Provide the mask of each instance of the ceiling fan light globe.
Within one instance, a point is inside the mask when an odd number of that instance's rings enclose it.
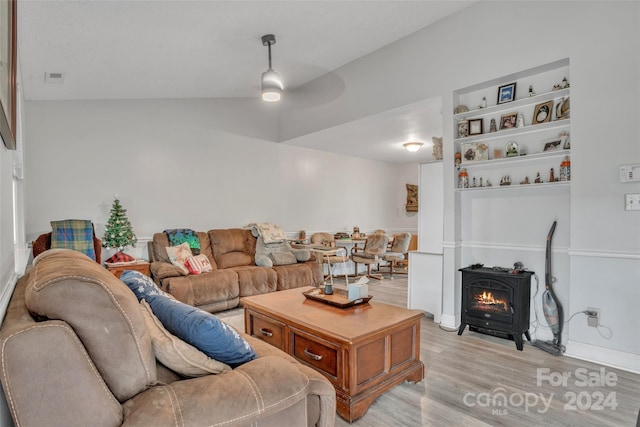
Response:
[[[275,102],[280,101],[281,97],[281,91],[271,88],[269,89],[263,90],[261,93],[261,97],[263,101],[268,102]]]

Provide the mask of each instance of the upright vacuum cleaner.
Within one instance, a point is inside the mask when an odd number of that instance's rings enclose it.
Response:
[[[537,340],[532,345],[558,357],[564,352],[565,348],[561,343],[561,338],[564,322],[564,318],[562,306],[555,293],[552,285],[553,279],[551,273],[551,245],[552,237],[556,227],[557,221],[554,221],[550,230],[547,236],[546,248],[545,271],[545,290],[542,295],[544,316],[552,332],[554,337],[552,341],[543,341]]]

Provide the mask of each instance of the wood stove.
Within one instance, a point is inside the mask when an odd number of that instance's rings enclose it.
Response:
[[[462,275],[462,291],[461,324],[458,331],[458,335],[462,334],[466,326],[471,330],[514,340],[518,350],[523,351],[522,333],[526,336],[527,340],[531,341],[529,333],[531,277],[535,272],[516,270],[498,267],[474,267],[461,268]]]

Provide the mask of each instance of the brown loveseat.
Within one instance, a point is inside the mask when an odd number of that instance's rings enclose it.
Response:
[[[156,361],[150,335],[140,304],[132,291],[113,275],[83,254],[67,250],[46,253],[17,284],[0,330],[2,385],[16,426],[155,426],[333,426],[335,418],[335,390],[323,376],[270,345],[244,334],[239,334],[250,343],[258,357],[233,369],[186,380]]]
[[[180,301],[213,313],[237,307],[242,297],[306,286],[321,286],[323,278],[322,267],[313,257],[310,261],[286,265],[275,265],[271,267],[257,266],[255,262],[256,246],[256,239],[248,229],[231,228],[233,229],[214,229],[207,232],[197,232],[200,244],[200,253],[206,255],[214,271],[195,275],[186,274],[179,268],[170,263],[166,248],[170,245],[166,233],[155,233],[148,247],[151,274],[155,282],[164,290]]]

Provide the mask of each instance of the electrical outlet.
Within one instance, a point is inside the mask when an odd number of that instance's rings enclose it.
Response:
[[[625,210],[628,211],[636,210],[640,210],[640,194],[635,193],[637,194],[625,194]]]
[[[588,324],[588,326],[593,327],[598,327],[600,322],[600,310],[601,309],[597,308],[588,307],[586,310],[590,312],[595,313],[595,315],[590,314],[587,318]]]

